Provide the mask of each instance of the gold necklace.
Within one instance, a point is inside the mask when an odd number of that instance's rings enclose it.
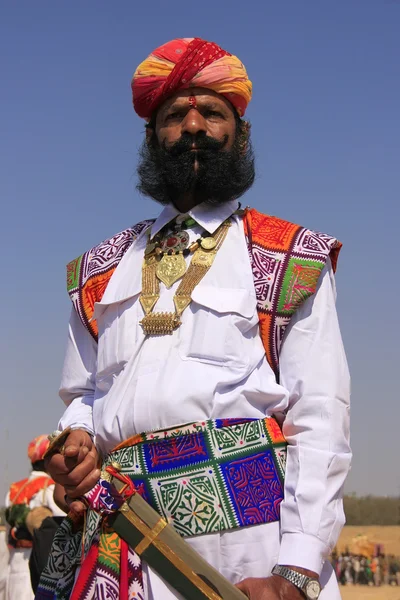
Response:
[[[159,291],[158,269],[159,263],[156,253],[150,253],[145,251],[145,255],[142,267],[142,290],[140,298],[140,302],[145,314],[140,323],[146,335],[161,335],[170,334],[181,325],[181,316],[192,300],[191,295],[194,289],[203,278],[212,265],[218,251],[226,237],[229,228],[231,224],[229,220],[223,223],[217,230],[210,243],[210,250],[199,246],[194,253],[188,269],[184,272],[183,277],[173,298],[175,311],[154,313],[152,311],[160,296]]]

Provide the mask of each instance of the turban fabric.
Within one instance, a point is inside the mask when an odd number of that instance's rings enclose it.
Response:
[[[147,59],[139,65],[132,79],[132,88],[134,109],[140,117],[149,120],[156,109],[167,99],[180,90],[192,87],[203,87],[220,94],[227,98],[236,109],[239,115],[243,116],[251,98],[252,86],[244,66],[238,58],[230,54],[214,43],[197,38],[184,38],[173,40],[161,46],[152,52]]]
[[[28,457],[31,463],[34,463],[43,459],[45,453],[49,447],[50,443],[47,435],[40,435],[31,441],[28,446]]]

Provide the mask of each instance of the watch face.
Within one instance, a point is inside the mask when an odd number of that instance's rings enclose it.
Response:
[[[313,580],[307,583],[305,591],[308,600],[317,600],[319,597],[321,589],[319,582],[315,580]]]

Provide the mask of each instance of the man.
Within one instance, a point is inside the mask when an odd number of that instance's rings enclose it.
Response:
[[[67,405],[59,429],[72,428],[60,451],[48,457],[48,470],[65,489],[75,519],[86,507],[79,499],[85,493],[89,509],[82,561],[71,558],[70,569],[57,579],[57,569],[48,568],[38,598],[64,598],[75,581],[74,598],[129,594],[159,600],[181,597],[111,531],[102,529],[98,514],[100,457],[110,453],[103,464],[120,463],[144,498],[163,514],[199,553],[252,600],[340,599],[337,583],[327,559],[343,525],[342,488],[349,466],[349,377],[336,314],[333,271],[340,245],[335,239],[251,210],[241,210],[237,200],[254,181],[254,164],[248,123],[242,119],[253,90],[242,62],[211,42],[186,38],[163,44],[138,67],[132,82],[134,109],[148,123],[139,166],[139,190],[166,206],[154,222],[142,222],[94,248],[68,265],[68,287],[73,306],[60,395]],[[114,562],[106,548],[114,547]]]
[[[8,533],[8,543],[10,552],[7,585],[7,600],[28,600],[33,598],[33,594],[30,579],[29,562],[32,546],[32,536],[27,523],[36,511],[41,512],[44,507],[48,509],[48,513],[58,515],[62,514],[53,499],[54,483],[45,471],[43,457],[49,446],[48,435],[40,435],[30,442],[28,446],[28,457],[32,466],[32,471],[28,478],[12,483],[5,501],[7,522],[9,526]]]

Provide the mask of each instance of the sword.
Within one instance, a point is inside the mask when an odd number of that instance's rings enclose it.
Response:
[[[127,499],[118,511],[108,517],[108,522],[121,538],[169,584],[187,600],[247,600],[246,596],[206,561],[176,532],[174,528],[151,507],[139,494],[135,493]],[[113,476],[111,482],[118,492],[122,491],[125,486],[121,480]]]

